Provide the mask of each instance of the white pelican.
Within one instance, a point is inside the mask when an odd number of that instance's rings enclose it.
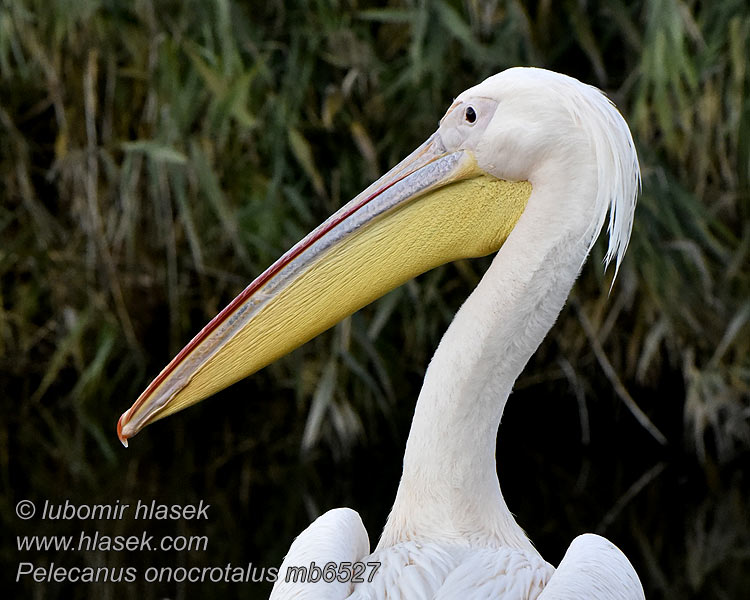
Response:
[[[486,274],[451,322],[427,370],[405,451],[403,473],[393,507],[376,550],[370,554],[368,536],[356,511],[335,508],[320,517],[295,539],[284,561],[271,598],[362,599],[636,599],[645,597],[637,574],[623,553],[604,538],[589,534],[576,537],[556,571],[539,555],[505,504],[496,474],[495,447],[499,423],[514,381],[555,321],[609,213],[607,262],[615,260],[615,274],[628,244],[640,179],[638,160],[627,124],[611,102],[599,91],[570,77],[535,68],[513,68],[491,77],[457,97],[433,134],[424,144],[293,247],[238,296],[175,357],[117,423],[123,444],[147,424],[199,401],[268,364],[410,278],[447,261],[498,252]],[[307,566],[311,563],[381,563],[370,582],[303,583],[285,580],[286,566]]]

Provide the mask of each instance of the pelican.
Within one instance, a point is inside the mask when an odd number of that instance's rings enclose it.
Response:
[[[506,505],[498,481],[495,457],[497,432],[513,383],[554,323],[608,215],[609,244],[604,262],[615,261],[615,277],[629,240],[640,181],[638,161],[631,134],[622,116],[602,92],[573,78],[537,68],[511,68],[459,94],[443,117],[436,132],[398,165],[331,216],[275,262],[222,311],[166,366],[118,422],[118,435],[124,444],[146,425],[197,402],[265,366],[407,280],[445,262],[497,252],[487,272],[451,322],[426,371],[405,450],[402,476],[393,506],[377,547],[373,552],[359,514],[345,507],[324,513],[295,539],[281,566],[271,599],[512,599],[567,600],[586,598],[629,600],[645,598],[635,569],[616,545],[592,533],[576,537],[556,570],[540,556]],[[317,565],[378,564],[377,572],[355,583],[349,573],[331,583],[286,580],[287,567],[308,566],[313,560]]]

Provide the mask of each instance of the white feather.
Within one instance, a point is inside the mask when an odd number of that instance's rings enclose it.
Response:
[[[348,562],[352,563],[363,560],[369,552],[369,539],[358,513],[348,508],[339,508],[328,511],[316,519],[292,544],[278,572],[278,578],[269,600],[303,600],[307,599],[326,600],[334,600],[348,597],[353,592],[353,583],[344,581],[308,583],[302,576],[288,577],[290,567],[309,569],[313,562],[321,570],[329,562],[337,563]]]
[[[583,600],[589,598],[599,600],[644,600],[644,594],[636,572],[624,554],[613,544],[604,538],[593,534],[583,534],[574,539],[553,576],[537,600],[569,600],[575,598]]]

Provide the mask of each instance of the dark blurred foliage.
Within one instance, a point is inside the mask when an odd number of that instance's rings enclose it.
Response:
[[[611,294],[599,243],[557,324],[518,382],[499,433],[498,468],[507,502],[547,560],[557,564],[571,538],[584,531],[600,532],[622,547],[641,575],[649,598],[743,598],[750,587],[750,324],[750,8],[745,0],[552,1],[394,1],[384,6],[352,1],[269,2],[116,0],[0,0],[0,386],[4,414],[0,428],[0,495],[8,598],[261,598],[269,592],[267,584],[144,584],[143,575],[150,566],[277,566],[294,536],[324,509],[344,505],[359,510],[375,543],[393,498],[413,407],[428,360],[452,316],[491,259],[446,265],[400,288],[256,375],[192,409],[147,428],[125,451],[115,439],[115,421],[159,370],[199,328],[279,254],[424,139],[459,91],[511,65],[536,65],[567,73],[607,90],[631,125],[641,158],[645,182],[629,251]],[[208,521],[21,521],[13,508],[25,497],[38,504],[124,502],[211,503]],[[206,552],[20,552],[16,534],[77,534],[82,531],[114,535],[207,535]],[[137,583],[14,583],[20,561],[44,566],[133,566],[139,574]]]

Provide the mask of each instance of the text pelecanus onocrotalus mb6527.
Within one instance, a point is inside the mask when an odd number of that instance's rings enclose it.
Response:
[[[555,321],[609,213],[607,262],[615,260],[615,274],[628,244],[641,177],[630,129],[612,103],[597,89],[563,75],[536,68],[513,68],[491,77],[458,96],[429,140],[303,239],[244,290],[169,363],[118,422],[118,434],[124,443],[148,424],[199,401],[272,362],[405,281],[448,261],[497,253],[484,277],[453,319],[429,365],[416,406],[395,502],[376,550],[371,555],[367,534],[356,512],[335,508],[318,518],[292,543],[271,598],[383,598],[622,599],[643,599],[642,585],[629,561],[611,542],[590,533],[575,538],[557,570],[542,559],[505,505],[496,474],[495,449],[498,426],[514,382]],[[371,581],[306,584],[283,581],[285,566],[310,564],[378,561],[382,566]]]

